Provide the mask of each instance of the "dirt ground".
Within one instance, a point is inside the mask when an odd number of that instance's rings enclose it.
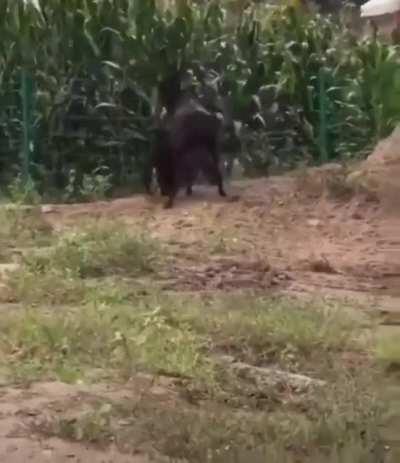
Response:
[[[229,199],[219,198],[214,188],[197,186],[192,197],[187,199],[182,193],[172,210],[164,210],[158,197],[137,196],[108,202],[74,205],[54,205],[42,207],[45,217],[57,230],[91,217],[122,220],[134,226],[140,224],[169,247],[172,253],[162,284],[164,291],[228,291],[242,288],[312,296],[319,294],[335,297],[349,297],[375,304],[377,309],[392,313],[395,319],[400,307],[400,209],[382,207],[382,203],[360,194],[345,200],[333,198],[310,189],[302,176],[283,176],[236,182],[228,186]],[[0,420],[0,461],[14,463],[21,462],[128,462],[139,463],[151,461],[141,455],[127,456],[112,448],[106,452],[52,438],[41,441],[30,433],[35,417],[44,408],[55,413],[63,402],[78,404],[82,395],[89,393],[84,387],[69,386],[59,383],[39,383],[28,389],[2,388],[0,392],[1,411]],[[91,395],[123,394],[125,391],[109,391],[106,386],[99,385],[89,391]],[[157,385],[153,386],[157,395]]]
[[[255,288],[263,289],[273,286],[285,287],[286,291],[343,295],[355,293],[374,295],[400,295],[400,213],[387,213],[380,203],[358,195],[349,201],[333,200],[323,196],[317,196],[301,186],[302,179],[290,177],[271,177],[269,178],[237,182],[230,186],[228,201],[218,197],[212,188],[198,186],[192,198],[181,196],[172,210],[164,210],[158,198],[151,199],[141,196],[107,202],[66,206],[51,206],[46,217],[55,228],[90,217],[122,220],[133,225],[144,224],[149,232],[173,248],[175,257],[170,264],[170,282],[165,284],[165,288],[193,290]]]
[[[2,388],[0,400],[1,405],[0,426],[0,462],[24,463],[28,461],[35,463],[53,462],[60,463],[64,462],[81,463],[89,462],[100,463],[147,463],[151,461],[150,457],[142,455],[132,455],[120,453],[113,445],[106,449],[74,443],[57,438],[38,439],[38,434],[33,432],[37,424],[36,420],[40,417],[40,426],[43,426],[43,412],[53,418],[68,409],[72,421],[77,414],[82,411],[83,404],[87,404],[99,397],[106,399],[122,398],[126,396],[132,398],[132,393],[140,398],[139,386],[140,382],[136,379],[131,388],[114,390],[106,385],[99,385],[87,387],[81,386],[72,386],[62,383],[55,382],[35,384],[28,389]],[[162,392],[166,394],[167,389],[163,387]],[[159,455],[156,461],[163,461]],[[158,390],[153,385],[156,395]],[[149,387],[149,379],[145,385]]]

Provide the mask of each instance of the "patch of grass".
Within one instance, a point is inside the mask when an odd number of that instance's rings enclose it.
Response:
[[[29,207],[17,205],[0,206],[0,243],[3,253],[5,248],[14,248],[20,246],[45,246],[51,243],[53,235],[52,227],[44,218],[42,213],[40,207]]]
[[[302,398],[302,405],[297,410],[290,400],[280,405],[279,411],[261,410],[257,413],[250,413],[243,410],[237,411],[227,409],[216,412],[214,406],[206,413],[196,412],[197,416],[187,411],[186,416],[177,418],[174,426],[170,425],[166,428],[173,429],[181,435],[166,436],[162,449],[169,455],[174,457],[187,458],[191,461],[204,461],[205,449],[211,450],[214,455],[213,461],[237,461],[242,462],[253,461],[257,455],[257,449],[264,447],[264,461],[283,461],[269,459],[269,452],[282,455],[294,462],[300,455],[301,461],[307,461],[314,451],[325,457],[334,449],[339,450],[353,444],[363,450],[364,455],[373,447],[379,437],[378,427],[380,412],[380,408],[372,392],[371,383],[364,378],[358,381],[351,378],[341,376],[338,382],[329,386],[307,402],[307,398]],[[174,442],[187,443],[176,445],[176,449],[170,449]]]
[[[19,205],[26,204],[36,205],[41,203],[41,197],[37,190],[35,183],[31,178],[26,181],[23,177],[21,173],[18,173],[10,184],[7,190],[8,195],[12,202]]]
[[[129,452],[148,443],[159,452],[171,458],[194,462],[210,461],[216,463],[241,462],[317,462],[321,461],[344,462],[364,462],[369,460],[360,458],[367,456],[379,443],[378,425],[380,409],[370,391],[370,383],[363,380],[358,382],[345,377],[337,385],[330,387],[317,397],[313,397],[309,404],[312,409],[300,413],[287,404],[283,404],[280,410],[275,412],[260,410],[256,413],[244,409],[238,410],[223,406],[212,401],[204,401],[201,407],[194,407],[177,398],[168,401],[160,400],[148,391],[141,394],[140,399],[127,400],[99,405],[72,421],[62,416],[44,428],[45,434],[81,441],[102,443],[115,442],[119,448]],[[350,455],[356,459],[350,460]]]
[[[66,381],[97,380],[102,377],[134,380],[137,370],[178,377],[171,400],[162,399],[146,388],[140,398],[108,400],[77,417],[60,416],[42,430],[49,435],[98,444],[114,442],[126,452],[150,443],[158,451],[172,458],[181,458],[193,462],[208,461],[226,463],[230,461],[246,462],[269,461],[277,462],[362,461],[379,438],[378,428],[380,407],[373,390],[373,369],[347,371],[339,354],[345,349],[360,348],[352,339],[359,329],[358,319],[342,307],[335,305],[324,306],[296,303],[287,299],[269,299],[250,295],[202,298],[151,294],[130,304],[92,304],[73,310],[55,310],[33,309],[5,314],[0,321],[0,357],[16,379],[57,378]],[[255,363],[281,363],[296,369],[295,360],[317,360],[313,368],[318,370],[318,378],[328,380],[325,386],[303,394],[283,390],[266,392],[256,400],[247,382],[233,374],[224,378],[214,362],[214,355],[228,351]],[[337,354],[329,372],[319,369],[321,358]]]
[[[49,302],[78,303],[78,299],[92,302],[75,309],[46,310],[35,308],[5,315],[0,323],[2,335],[0,349],[9,363],[13,366],[14,352],[19,352],[15,365],[39,363],[39,375],[66,370],[76,371],[76,376],[83,375],[86,368],[120,369],[125,377],[137,369],[191,378],[207,377],[211,384],[216,379],[214,368],[215,355],[232,354],[235,359],[257,365],[279,365],[286,369],[317,376],[329,375],[334,357],[346,350],[360,349],[362,341],[355,341],[357,334],[357,324],[345,310],[335,306],[318,307],[295,305],[286,299],[270,299],[253,296],[217,297],[207,302],[201,299],[159,295],[155,292],[145,295],[140,292],[119,292],[118,285],[106,296],[107,285],[100,286],[103,294],[95,284],[90,289],[80,280],[64,278],[64,285],[54,292],[54,280],[49,276],[46,284],[49,289]],[[20,282],[30,286],[26,296],[37,301],[43,296],[43,283],[35,286],[33,274],[27,283],[26,273]],[[223,374],[219,379],[220,387],[238,395],[247,391],[239,392],[244,385]]]
[[[4,247],[2,248],[0,248],[0,262],[1,264],[8,263],[12,260],[12,249]]]
[[[87,410],[77,418],[66,418],[62,417],[57,419],[55,423],[47,423],[47,430],[47,434],[61,437],[68,440],[92,443],[103,445],[111,442],[113,437],[112,430],[112,413],[113,409],[111,404],[107,403],[98,404],[94,407]],[[46,430],[45,427],[42,432]]]
[[[138,235],[129,234],[128,229],[121,224],[97,223],[78,230],[65,233],[46,254],[38,254],[32,253],[26,257],[24,263],[26,267],[40,274],[52,269],[73,274],[80,278],[92,278],[119,273],[132,276],[155,270],[155,259],[160,250],[156,242],[142,234]]]
[[[209,252],[213,255],[223,255],[231,252],[238,249],[241,243],[239,239],[235,235],[235,234],[227,230],[222,230],[224,231],[214,232],[208,239],[208,246]]]
[[[229,244],[227,240],[224,236],[220,235],[221,236],[212,236],[209,240],[209,250],[212,255],[216,255],[225,254],[229,251]]]
[[[215,455],[208,460],[212,463],[229,463],[233,461],[237,463],[318,463],[326,462],[329,463],[377,463],[383,462],[384,455],[388,452],[384,451],[384,446],[378,443],[374,446],[367,446],[359,439],[351,439],[345,445],[337,445],[333,444],[329,449],[325,449],[325,451],[315,450],[297,453],[281,447],[272,445],[271,444],[255,450],[236,450]],[[386,460],[389,462],[394,463],[394,460]]]
[[[112,305],[131,303],[136,303],[138,298],[157,293],[158,289],[155,283],[153,286],[150,282],[142,282],[138,279],[126,278],[118,278],[83,279],[79,278],[73,273],[50,268],[45,272],[41,273],[23,266],[19,270],[11,271],[6,285],[9,302],[23,302],[33,306],[42,305],[44,300],[48,306],[86,305],[90,303]]]
[[[23,254],[21,264],[17,271],[10,272],[7,284],[15,300],[30,303],[40,303],[45,300],[48,304],[76,304],[93,298],[97,300],[110,300],[128,296],[140,284],[132,283],[128,292],[127,284],[121,285],[112,285],[102,281],[107,276],[136,278],[143,275],[148,275],[156,271],[162,251],[157,242],[140,234],[130,234],[125,226],[116,224],[103,226],[101,223],[97,225],[90,224],[77,231],[70,231],[60,236],[54,245],[44,250],[29,250]]]
[[[17,302],[25,302],[31,304],[42,304],[44,300],[49,305],[81,304],[90,292],[90,287],[86,281],[76,278],[74,274],[50,268],[45,272],[39,272],[34,269],[24,266],[20,269],[10,272],[7,282],[7,286],[12,299]]]
[[[223,296],[210,303],[209,307],[197,304],[183,302],[175,308],[175,316],[184,317],[198,332],[210,334],[215,350],[236,355],[239,359],[258,364],[277,362],[291,368],[295,368],[300,361],[304,366],[312,360],[317,363],[326,361],[330,353],[356,349],[360,347],[355,340],[359,327],[359,321],[351,311],[334,303],[303,303],[285,298],[272,298],[237,294],[233,296]],[[178,310],[182,315],[176,315]]]
[[[400,369],[400,346],[397,335],[393,335],[389,336],[383,336],[378,339],[375,349],[375,356],[379,363],[380,363],[387,368],[391,368]]]
[[[152,274],[147,278],[142,279],[136,278],[122,278],[119,276],[104,277],[99,280],[92,280],[90,285],[86,285],[86,293],[83,302],[103,305],[122,305],[131,303],[135,304],[139,301],[150,297],[155,297],[159,295],[159,287],[156,282],[151,280]]]
[[[116,370],[119,378],[127,378],[137,370],[147,371],[191,378],[213,380],[213,366],[203,352],[205,339],[190,329],[186,323],[172,324],[157,308],[150,311],[139,303],[136,307],[128,306],[99,306],[81,307],[75,310],[53,310],[35,309],[23,310],[5,314],[0,321],[0,352],[5,363],[11,370],[13,376],[22,381],[44,377],[57,378],[63,380],[83,378],[93,370],[104,370],[104,376]]]

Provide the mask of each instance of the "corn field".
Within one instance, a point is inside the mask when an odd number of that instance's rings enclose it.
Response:
[[[158,82],[182,64],[191,76],[190,86],[210,109],[222,109],[231,128],[230,137],[240,141],[240,151],[234,152],[227,136],[226,153],[237,157],[247,173],[264,174],[272,165],[291,167],[301,160],[317,163],[339,158],[364,155],[375,141],[389,132],[400,117],[400,64],[396,47],[369,39],[358,41],[339,19],[301,11],[292,6],[270,8],[260,2],[246,8],[247,2],[210,0],[206,2],[139,0],[3,0],[0,4],[0,35],[2,46],[0,54],[0,176],[2,185],[8,185],[21,172],[30,175],[39,192],[51,196],[63,192],[74,198],[90,176],[108,180],[113,187],[136,184],[148,159],[152,141],[152,119],[157,103],[156,89]]]

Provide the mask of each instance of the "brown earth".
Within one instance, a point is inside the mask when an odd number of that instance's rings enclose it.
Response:
[[[49,462],[56,463],[84,463],[88,462],[101,463],[148,463],[154,460],[144,454],[143,450],[137,448],[137,455],[120,453],[110,440],[106,449],[93,445],[84,445],[53,437],[46,437],[46,423],[56,421],[59,416],[71,423],[97,401],[104,403],[108,401],[128,399],[132,401],[140,401],[142,390],[145,386],[148,394],[153,394],[154,398],[160,400],[160,390],[162,398],[167,395],[168,388],[164,385],[162,389],[157,384],[151,385],[152,380],[143,376],[141,380],[138,376],[135,381],[126,385],[124,389],[101,384],[88,386],[69,385],[57,382],[35,384],[28,388],[17,389],[12,387],[2,387],[0,398],[1,413],[0,418],[0,462],[24,463],[28,462],[39,463]],[[161,457],[157,455],[157,461],[163,461]]]
[[[322,292],[347,295],[347,293],[398,294],[400,285],[400,213],[386,213],[379,202],[358,194],[349,201],[334,200],[324,195],[315,194],[300,178],[286,176],[238,182],[229,188],[232,200],[222,200],[211,188],[197,187],[192,198],[180,197],[174,209],[165,211],[159,201],[141,196],[100,203],[52,206],[46,217],[56,229],[91,217],[122,220],[135,227],[139,222],[154,236],[166,243],[173,253],[166,276],[165,288],[181,290],[222,290],[246,288],[265,289],[276,286],[294,292]]]

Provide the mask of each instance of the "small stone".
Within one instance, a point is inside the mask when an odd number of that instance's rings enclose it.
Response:
[[[236,361],[235,357],[234,357],[230,355],[222,355],[218,357],[220,361],[225,363],[227,364],[231,364],[235,362]]]
[[[45,214],[51,213],[54,212],[54,207],[49,205],[43,205],[41,208],[41,212]]]
[[[321,221],[317,219],[309,219],[307,222],[309,226],[316,227],[320,225]]]
[[[52,458],[52,450],[48,449],[46,449],[42,451],[43,455],[44,456],[49,459]]]

